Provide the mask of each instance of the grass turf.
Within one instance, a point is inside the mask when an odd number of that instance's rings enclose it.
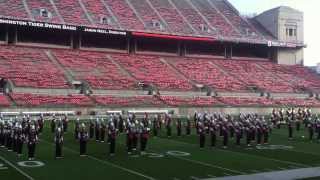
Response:
[[[288,133],[285,128],[279,130],[274,129],[270,138],[270,144],[275,145],[283,145],[288,146],[284,149],[263,149],[249,148],[243,145],[238,147],[234,145],[235,139],[230,139],[228,149],[221,149],[222,139],[218,138],[217,147],[212,149],[208,146],[204,149],[199,149],[198,138],[193,128],[193,134],[189,136],[176,137],[174,127],[173,130],[173,136],[170,138],[166,137],[164,129],[160,134],[160,137],[150,137],[148,144],[148,154],[144,155],[135,154],[127,156],[125,144],[125,135],[117,136],[116,155],[112,157],[108,157],[108,147],[107,143],[99,143],[92,140],[88,143],[88,157],[79,157],[79,143],[73,139],[73,123],[70,123],[69,132],[65,134],[65,140],[63,152],[65,158],[56,160],[54,158],[54,152],[53,135],[50,131],[48,122],[46,122],[44,132],[40,137],[41,141],[37,144],[36,155],[36,160],[44,163],[46,165],[39,167],[22,167],[16,164],[18,162],[27,160],[26,153],[26,146],[24,146],[24,155],[18,158],[13,152],[9,152],[0,147],[0,178],[4,180],[14,179],[16,180],[29,179],[25,176],[30,176],[30,179],[45,179],[49,180],[60,179],[75,179],[79,180],[86,179],[141,179],[182,180],[225,176],[275,171],[307,167],[320,166],[320,145],[316,141],[312,142],[301,136],[307,136],[307,130],[302,130],[299,132],[294,132],[295,139],[289,142],[287,137]],[[176,151],[189,153],[189,156],[180,156],[166,153],[169,151]],[[20,172],[10,165],[12,165],[21,170],[25,175]],[[209,137],[205,141],[209,144]],[[5,168],[1,170],[1,163]],[[271,147],[268,145],[261,147]],[[241,142],[244,144],[244,138]]]

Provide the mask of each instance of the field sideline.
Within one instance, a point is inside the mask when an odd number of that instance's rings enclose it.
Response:
[[[75,179],[79,180],[86,179],[122,179],[139,180],[147,179],[151,180],[155,179],[164,180],[188,180],[227,176],[241,175],[301,168],[316,167],[320,167],[320,144],[315,141],[311,142],[301,136],[307,137],[307,131],[303,130],[298,133],[294,130],[294,135],[296,138],[292,141],[288,141],[287,136],[288,134],[285,128],[280,130],[274,129],[271,135],[270,144],[261,146],[263,148],[249,148],[244,145],[240,147],[233,145],[235,140],[230,139],[228,149],[221,149],[221,138],[217,143],[218,147],[213,149],[208,147],[204,149],[200,149],[198,145],[198,138],[195,134],[194,128],[191,136],[176,137],[173,130],[173,137],[167,138],[163,130],[160,137],[150,137],[148,144],[148,154],[144,155],[134,154],[129,156],[126,152],[125,141],[125,135],[117,136],[116,155],[112,157],[108,156],[108,147],[107,143],[99,143],[92,140],[88,143],[88,157],[79,157],[79,143],[73,139],[73,123],[69,123],[69,132],[64,136],[65,140],[63,152],[65,158],[57,160],[54,159],[54,151],[53,136],[49,129],[49,123],[46,122],[44,132],[40,137],[41,140],[37,146],[36,153],[36,161],[42,162],[44,166],[36,167],[23,167],[17,163],[26,160],[26,147],[24,144],[24,156],[18,158],[13,152],[9,152],[0,147],[0,176],[1,180],[10,180],[8,179],[21,180],[25,179],[34,180]],[[30,162],[24,164],[31,165],[36,165]],[[207,144],[209,139],[207,136]]]

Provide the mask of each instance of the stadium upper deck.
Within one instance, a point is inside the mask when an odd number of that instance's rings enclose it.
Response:
[[[270,41],[277,41],[274,37],[267,33],[255,22],[240,16],[238,12],[228,1],[222,0],[192,0],[188,1],[176,0],[144,0],[140,1],[134,0],[81,0],[77,1],[73,0],[62,0],[56,1],[42,0],[38,1],[32,0],[25,1],[26,3],[20,0],[2,0],[0,3],[0,17],[14,19],[26,20],[70,25],[103,28],[135,32],[162,34],[183,36],[204,37],[217,40],[241,42],[249,42],[259,44],[266,44]]]

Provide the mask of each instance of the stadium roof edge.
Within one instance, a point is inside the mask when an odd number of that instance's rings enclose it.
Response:
[[[211,42],[216,41],[234,43],[256,44],[280,47],[293,48],[306,46],[302,43],[294,43],[282,42],[274,39],[272,40],[261,40],[245,38],[225,37],[217,37],[211,36],[213,37],[204,36],[198,35],[200,36],[190,36],[178,34],[166,33],[151,32],[145,31],[137,31],[118,29],[107,29],[88,26],[83,26],[71,24],[63,24],[51,23],[40,21],[27,20],[23,18],[19,18],[5,17],[0,15],[0,24],[5,24],[19,26],[39,28],[56,29],[74,31],[92,32],[93,33],[108,34],[128,36],[129,35],[135,36],[152,37],[171,39],[183,40],[200,41],[204,41]]]

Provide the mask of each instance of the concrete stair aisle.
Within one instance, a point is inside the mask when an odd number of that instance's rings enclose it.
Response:
[[[233,75],[217,64],[216,64],[213,62],[209,62],[211,65],[217,68],[227,76],[230,76],[234,78],[240,82],[244,84],[248,87],[248,84],[247,84],[243,81],[238,78],[238,77]]]
[[[64,75],[68,82],[71,87],[74,88],[73,82],[75,81],[74,76],[73,78],[72,72],[69,72],[71,71],[65,68],[59,63],[51,52],[50,50],[46,50],[45,53],[48,57],[51,62],[60,70],[64,73]]]
[[[181,72],[176,68],[169,62],[165,59],[164,58],[160,58],[160,61],[168,66],[169,69],[170,67],[170,70],[174,71],[180,78],[185,80],[191,84],[194,86],[192,87],[197,87],[197,84],[200,84],[196,82],[190,79],[189,79]]]
[[[106,56],[108,60],[109,60],[118,68],[120,72],[128,77],[132,78],[133,79],[137,82],[139,81],[129,72],[124,68],[109,55],[108,55]]]

